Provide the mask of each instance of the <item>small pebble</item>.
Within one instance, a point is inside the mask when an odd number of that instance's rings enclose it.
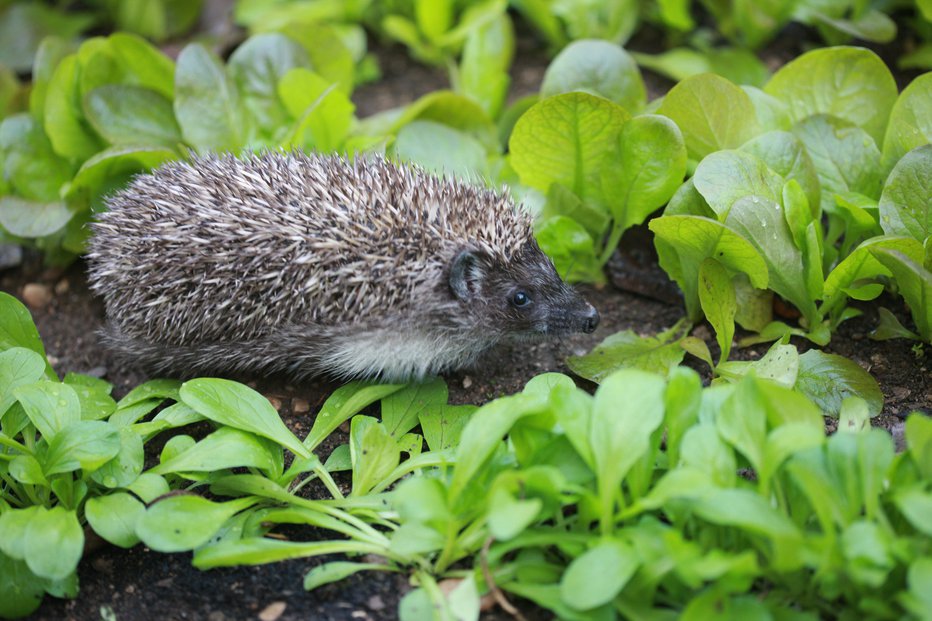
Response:
[[[61,280],[55,285],[54,290],[57,295],[63,295],[64,293],[68,292],[70,288],[70,284],[69,280],[65,278]]]
[[[276,411],[281,411],[282,406],[282,402],[279,398],[273,397],[266,397]]]
[[[22,296],[27,305],[34,309],[41,309],[50,303],[52,299],[52,290],[46,285],[35,283],[29,283],[24,286]]]
[[[469,376],[468,375],[463,377],[462,383],[463,389],[467,389],[471,387],[473,383],[473,379]]]
[[[307,400],[300,398],[294,398],[292,401],[292,409],[293,413],[298,414],[303,414],[309,412],[310,406],[309,402]]]
[[[382,610],[386,607],[384,602],[382,598],[378,595],[374,595],[367,600],[367,605],[370,609],[374,611],[378,611]]]
[[[284,612],[287,606],[286,602],[277,601],[268,605],[260,612],[258,616],[261,621],[276,621]]]

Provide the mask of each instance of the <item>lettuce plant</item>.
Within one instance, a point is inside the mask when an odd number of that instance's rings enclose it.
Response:
[[[925,329],[923,246],[926,237],[923,196],[930,169],[923,150],[929,125],[923,107],[930,94],[928,76],[922,76],[898,97],[890,72],[873,53],[855,48],[829,48],[808,53],[779,70],[762,90],[737,87],[724,78],[709,73],[688,78],[669,91],[657,110],[679,124],[695,169],[692,177],[676,193],[661,218],[651,221],[662,265],[683,290],[689,318],[709,317],[722,342],[730,342],[734,322],[761,335],[758,340],[770,340],[792,331],[824,345],[839,323],[859,312],[847,306],[847,298],[874,299],[883,288],[865,279],[893,276],[889,263],[908,284],[903,290],[920,332]],[[761,290],[774,292],[800,310],[802,331],[771,320],[769,299]],[[903,171],[885,174],[898,159]]]

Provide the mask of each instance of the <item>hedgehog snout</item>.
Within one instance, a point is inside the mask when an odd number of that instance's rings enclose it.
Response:
[[[600,321],[600,315],[595,307],[588,303],[586,303],[588,308],[582,315],[582,331],[586,333],[591,333],[595,331]]]

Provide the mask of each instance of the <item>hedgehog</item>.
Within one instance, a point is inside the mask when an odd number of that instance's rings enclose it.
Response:
[[[270,151],[238,157],[229,154],[198,156],[169,163],[133,179],[126,188],[106,198],[107,209],[93,223],[87,258],[91,288],[104,299],[107,321],[100,335],[104,344],[135,365],[154,372],[188,376],[205,373],[284,373],[299,378],[313,375],[405,381],[468,367],[484,352],[503,340],[594,331],[599,321],[598,311],[563,281],[534,239],[531,216],[506,193],[443,177],[378,156],[343,156]]]

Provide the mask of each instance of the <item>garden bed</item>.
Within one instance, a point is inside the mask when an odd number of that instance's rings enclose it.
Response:
[[[404,576],[372,572],[351,577],[308,593],[301,587],[304,573],[323,559],[285,561],[265,566],[226,568],[203,572],[191,566],[191,554],[158,554],[140,545],[126,551],[89,537],[88,552],[79,566],[80,596],[70,601],[47,597],[32,619],[206,619],[216,621],[258,617],[264,621],[279,619],[396,619],[399,599],[410,589]],[[501,396],[516,393],[534,376],[550,371],[568,373],[566,357],[584,354],[609,335],[624,329],[651,336],[675,324],[684,314],[681,303],[651,298],[652,289],[670,291],[665,273],[649,259],[632,287],[630,263],[616,257],[608,266],[609,280],[622,286],[580,287],[603,317],[596,333],[555,340],[505,344],[484,357],[474,368],[446,376],[451,404],[482,404]],[[98,342],[95,335],[103,323],[103,303],[89,291],[82,261],[64,270],[43,267],[40,255],[28,251],[22,266],[0,272],[0,288],[24,299],[25,286],[39,284],[51,298],[30,309],[56,373],[77,372],[103,378],[113,384],[117,399],[148,378],[134,369],[122,367]],[[868,336],[877,323],[877,302],[859,305],[865,314],[843,323],[823,351],[849,357],[875,377],[885,398],[882,412],[871,424],[889,430],[901,449],[905,416],[913,410],[932,410],[932,362],[928,349],[914,348],[905,340],[874,341]],[[447,84],[444,72],[410,61],[402,48],[377,49],[383,75],[380,82],[358,88],[353,97],[359,118],[412,101]],[[310,430],[316,411],[340,384],[322,379],[295,382],[283,377],[237,377],[268,397],[290,430],[302,439]],[[549,59],[527,33],[519,37],[511,98],[537,92]],[[803,40],[784,36],[762,55],[772,70],[799,53]],[[734,351],[731,359],[752,360],[763,356],[769,345],[759,345]],[[650,99],[663,94],[671,83],[645,72]],[[347,423],[319,450],[322,459],[337,445],[348,441]],[[883,303],[905,323],[909,313],[900,300],[885,296]],[[704,323],[692,331],[717,354],[714,334]],[[642,33],[629,48],[654,51],[650,33]],[[529,620],[551,616],[525,602],[518,607]],[[689,356],[686,362],[709,380],[709,367]],[[305,541],[318,538],[318,531],[306,527],[295,532]],[[488,619],[509,617],[498,608],[488,611]],[[812,345],[804,339],[793,338],[801,353]],[[913,75],[900,73],[901,88]],[[596,386],[580,378],[579,385],[592,390]],[[834,430],[835,420],[826,418],[827,429]]]

